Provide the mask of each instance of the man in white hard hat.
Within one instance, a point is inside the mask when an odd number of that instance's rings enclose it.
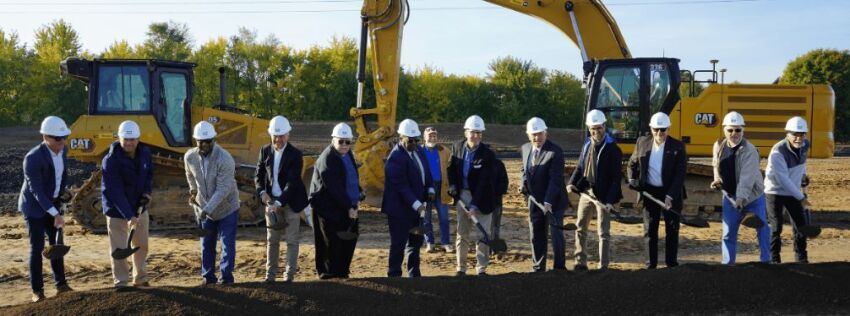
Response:
[[[384,191],[381,211],[387,215],[390,235],[390,246],[387,276],[392,277],[400,277],[402,273],[402,263],[405,258],[407,262],[406,269],[408,277],[421,277],[420,267],[420,249],[424,241],[423,235],[411,233],[411,229],[421,224],[420,214],[426,210],[426,203],[433,203],[436,199],[436,192],[426,157],[418,145],[421,141],[421,133],[416,122],[410,119],[405,119],[399,125],[398,131],[399,137],[399,144],[392,149],[385,164],[385,174]]]
[[[438,223],[442,247],[448,253],[454,253],[454,247],[451,243],[450,222],[447,203],[451,198],[448,193],[448,181],[447,170],[450,160],[451,154],[450,150],[438,142],[438,132],[434,126],[424,128],[424,143],[422,147],[423,152],[428,160],[429,169],[437,192],[435,202],[428,205],[437,211]],[[435,239],[431,212],[427,211],[424,219],[426,251],[430,253],[434,253],[438,251],[435,245]]]
[[[40,131],[42,135],[42,142],[27,153],[23,161],[24,179],[21,191],[18,200],[18,210],[22,213],[27,226],[30,245],[29,270],[29,276],[32,292],[32,301],[37,302],[45,299],[42,272],[42,252],[45,248],[44,241],[46,235],[50,245],[56,245],[57,237],[65,223],[61,206],[72,198],[67,188],[67,176],[65,142],[71,131],[60,117],[48,116],[42,121]],[[68,286],[65,276],[63,258],[50,260],[57,295],[73,290]]]
[[[331,144],[324,149],[314,164],[314,170],[310,187],[309,200],[313,210],[314,225],[313,225],[316,250],[315,256],[317,273],[320,279],[348,278],[350,273],[350,265],[356,245],[359,232],[358,209],[358,203],[365,198],[363,191],[359,184],[359,174],[352,149],[354,138],[351,128],[346,123],[339,123],[333,128]],[[349,232],[354,233],[354,239],[342,239],[338,234],[342,232]]]
[[[590,135],[583,146],[577,166],[570,179],[567,191],[571,192],[582,193],[577,210],[577,221],[575,258],[576,262],[575,271],[587,271],[587,250],[586,246],[588,226],[592,217],[592,211],[596,209],[599,241],[599,259],[598,268],[602,270],[607,269],[610,261],[610,212],[622,197],[620,182],[622,178],[622,152],[616,143],[615,139],[606,133],[606,118],[604,113],[599,110],[595,109],[587,113],[585,122]]]
[[[769,249],[770,228],[766,224],[766,204],[764,194],[764,184],[760,170],[760,159],[758,149],[744,138],[744,128],[745,124],[743,116],[737,112],[733,111],[725,115],[722,124],[725,137],[719,139],[713,146],[713,160],[714,180],[711,184],[712,188],[722,190],[724,197],[722,203],[722,222],[723,226],[722,247],[722,263],[732,265],[736,262],[736,253],[737,235],[740,223],[756,229],[760,253],[760,261],[766,263],[770,260]]]
[[[771,255],[771,263],[782,263],[780,254],[782,243],[781,236],[784,220],[783,209],[787,210],[791,218],[794,251],[797,263],[808,263],[806,246],[807,240],[807,235],[816,236],[820,229],[810,225],[809,210],[811,203],[801,189],[801,184],[807,185],[806,164],[810,143],[807,139],[808,128],[807,123],[802,117],[796,116],[788,120],[785,128],[787,137],[772,147],[768,160],[764,183],[766,196],[767,212],[771,233],[770,251]]]
[[[238,189],[235,178],[235,162],[231,155],[224,149],[215,143],[216,132],[214,126],[205,120],[195,124],[193,131],[193,138],[197,146],[187,151],[184,157],[186,175],[190,190],[190,204],[194,209],[204,235],[200,238],[201,242],[202,285],[221,283],[230,284],[234,282],[233,273],[235,261],[236,230],[240,205]],[[220,263],[221,278],[217,279],[215,271],[216,245],[220,239],[222,251]]]
[[[687,157],[684,143],[668,135],[671,124],[669,116],[661,111],[651,117],[649,124],[652,134],[639,137],[629,161],[627,170],[629,187],[638,192],[638,197],[644,201],[644,241],[647,246],[648,256],[645,268],[652,269],[657,268],[658,254],[658,232],[661,215],[663,214],[666,234],[665,241],[665,262],[667,267],[678,266],[677,256],[680,224],[680,216],[683,205],[684,183],[686,172]],[[661,206],[642,197],[640,192],[646,192],[666,205]]]
[[[148,251],[149,215],[147,208],[151,200],[153,169],[150,149],[139,141],[141,137],[140,128],[134,121],[128,120],[120,124],[118,130],[118,140],[110,145],[109,151],[102,161],[102,198],[103,212],[106,218],[111,252],[119,248],[127,248],[128,230],[134,230],[132,247],[140,247],[132,256],[133,274],[133,286],[140,287],[148,286],[146,259]],[[112,264],[113,284],[119,291],[129,286],[129,268],[127,259],[113,259]]]
[[[492,236],[492,213],[495,207],[496,185],[496,171],[495,154],[482,140],[485,127],[483,119],[477,115],[472,115],[465,121],[464,128],[465,139],[459,141],[452,146],[452,160],[448,170],[449,182],[449,193],[458,201],[462,201],[466,208],[458,207],[456,246],[457,267],[456,276],[465,276],[467,268],[467,256],[470,242],[474,242],[477,261],[476,268],[477,273],[482,276],[487,275],[486,270],[489,264],[490,247],[486,244],[478,241],[484,237],[475,226],[472,217],[476,218],[488,235]],[[478,238],[470,239],[470,230],[477,232]]]
[[[301,151],[289,142],[291,126],[288,120],[283,116],[276,116],[269,121],[268,132],[271,142],[261,148],[254,177],[257,193],[266,211],[267,240],[266,275],[264,281],[268,283],[274,283],[277,274],[282,231],[285,227],[287,249],[286,264],[283,282],[293,282],[298,268],[300,214],[307,205],[307,195],[301,176],[303,161],[303,155]]]
[[[564,164],[564,157],[562,148],[555,143],[548,139],[548,128],[542,118],[534,117],[526,123],[526,132],[529,142],[521,147],[523,162],[521,171],[522,179],[521,191],[528,198],[529,218],[529,225],[532,247],[532,268],[534,272],[546,272],[547,248],[547,228],[551,233],[551,240],[553,252],[553,270],[566,270],[565,255],[565,243],[563,231],[556,227],[563,227],[563,219],[565,211],[569,205],[565,184],[563,168]],[[538,204],[543,206],[542,210]]]

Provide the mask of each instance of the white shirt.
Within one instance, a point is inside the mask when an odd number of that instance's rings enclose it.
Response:
[[[421,161],[418,156],[418,155],[415,154],[415,152],[409,152],[409,153],[413,160],[414,159],[418,167],[420,172],[423,185],[425,184],[425,178],[424,167]]]
[[[666,142],[659,145],[653,141],[653,145],[649,160],[647,183],[658,188],[663,186],[662,173],[662,165],[664,153],[664,147]]]
[[[280,162],[282,158],[282,155],[285,149],[288,144],[284,144],[283,148],[280,150],[278,150],[273,147],[274,152],[273,171],[272,196],[276,197],[280,197],[282,194],[282,190],[280,186],[278,181],[278,177],[280,169]]]
[[[48,149],[51,156],[52,162],[54,167],[55,187],[52,197],[54,199],[58,197],[60,192],[61,186],[62,174],[64,170],[64,163],[62,158],[63,150],[58,153],[54,153],[53,151]],[[52,216],[56,216],[59,212],[55,207],[51,207],[47,212]]]

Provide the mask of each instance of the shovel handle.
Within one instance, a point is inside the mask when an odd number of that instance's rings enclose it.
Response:
[[[127,241],[127,247],[128,249],[131,248],[131,242],[133,238],[135,230],[135,228],[132,228],[129,233]]]
[[[57,227],[56,238],[56,243],[59,245],[64,245],[64,238],[63,229],[64,228],[60,227],[58,229]]]
[[[666,203],[663,202],[659,200],[647,192],[645,191],[641,191],[641,195],[655,203],[660,206],[666,210],[669,210],[669,208],[667,208]]]

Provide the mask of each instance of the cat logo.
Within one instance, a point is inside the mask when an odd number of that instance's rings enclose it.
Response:
[[[695,116],[695,124],[698,125],[704,125],[708,127],[712,127],[716,125],[717,123],[717,117],[715,113],[697,113]]]
[[[85,138],[73,138],[75,139],[70,139],[70,148],[73,150],[80,150],[86,152],[91,152],[94,148],[94,143],[91,139]]]
[[[221,119],[217,116],[209,116],[207,120],[209,123],[213,124],[217,124],[220,120]]]

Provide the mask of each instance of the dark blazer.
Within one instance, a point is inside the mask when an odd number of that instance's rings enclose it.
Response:
[[[622,191],[621,187],[622,175],[622,151],[617,145],[615,139],[606,134],[603,145],[598,153],[598,158],[596,174],[596,180],[592,188],[600,202],[614,204],[618,202],[622,199]],[[569,183],[578,187],[581,189],[580,183],[584,177],[585,158],[592,143],[588,136],[583,146],[577,165],[570,179]]]
[[[43,142],[30,150],[26,155],[23,161],[24,179],[20,195],[18,201],[18,210],[23,213],[25,219],[33,218],[37,219],[49,215],[46,211],[55,206],[53,194],[57,185],[61,187],[60,192],[67,187],[67,147],[62,151],[62,156],[64,168],[61,179],[61,183],[57,184],[55,180],[55,171],[49,148]],[[57,206],[57,211],[62,211]]]
[[[332,145],[328,145],[321,153],[315,163],[309,193],[309,203],[315,213],[325,219],[332,221],[339,222],[348,218],[348,211],[352,206],[352,202],[346,189],[347,180],[345,167],[342,159],[350,159],[355,168],[359,179],[359,172],[351,150],[346,156],[341,157]]]
[[[293,212],[300,212],[307,206],[307,195],[305,186],[301,178],[301,174],[303,165],[303,153],[289,142],[284,149],[279,164],[278,184],[282,192],[277,201],[283,206],[289,205]],[[261,148],[254,177],[255,185],[258,196],[264,192],[274,199],[272,192],[274,177],[274,149],[272,144],[267,144]]]
[[[152,190],[153,167],[151,153],[149,147],[141,143],[137,146],[135,159],[130,159],[122,149],[119,140],[110,145],[109,151],[102,161],[102,177],[101,182],[103,213],[108,217],[128,219],[138,216],[139,199],[145,194],[150,194]]]
[[[527,192],[533,196],[540,204],[547,203],[551,204],[556,211],[565,210],[569,204],[565,187],[564,170],[564,157],[562,148],[553,142],[547,140],[541,148],[536,162],[532,163],[532,168],[527,171],[533,150],[533,144],[529,142],[521,146],[523,162],[521,169],[522,183]]]
[[[684,144],[680,141],[672,137],[668,136],[664,145],[661,176],[664,189],[673,200],[674,208],[681,209],[683,197],[687,158],[686,150]],[[654,141],[652,136],[642,136],[637,140],[635,149],[630,158],[627,169],[628,179],[636,179],[639,181],[640,189],[647,188],[649,160]]]
[[[383,213],[387,214],[390,218],[403,219],[414,219],[420,216],[413,207],[415,200],[425,204],[428,190],[434,187],[427,159],[422,151],[422,147],[417,147],[414,153],[419,157],[425,172],[425,184],[423,185],[420,171],[415,162],[401,144],[397,144],[391,151],[385,164],[385,172],[384,191],[381,208]]]
[[[509,187],[509,180],[506,168],[504,164],[499,158],[494,159],[496,176],[496,194],[500,196],[506,195]]]
[[[491,214],[495,208],[496,190],[496,180],[497,182],[495,155],[488,145],[481,143],[475,153],[470,168],[468,176],[468,182],[472,197],[472,205],[476,206],[482,214]],[[449,182],[450,186],[454,186],[459,193],[463,186],[463,175],[464,153],[466,146],[466,139],[453,144],[451,162],[448,170]]]

